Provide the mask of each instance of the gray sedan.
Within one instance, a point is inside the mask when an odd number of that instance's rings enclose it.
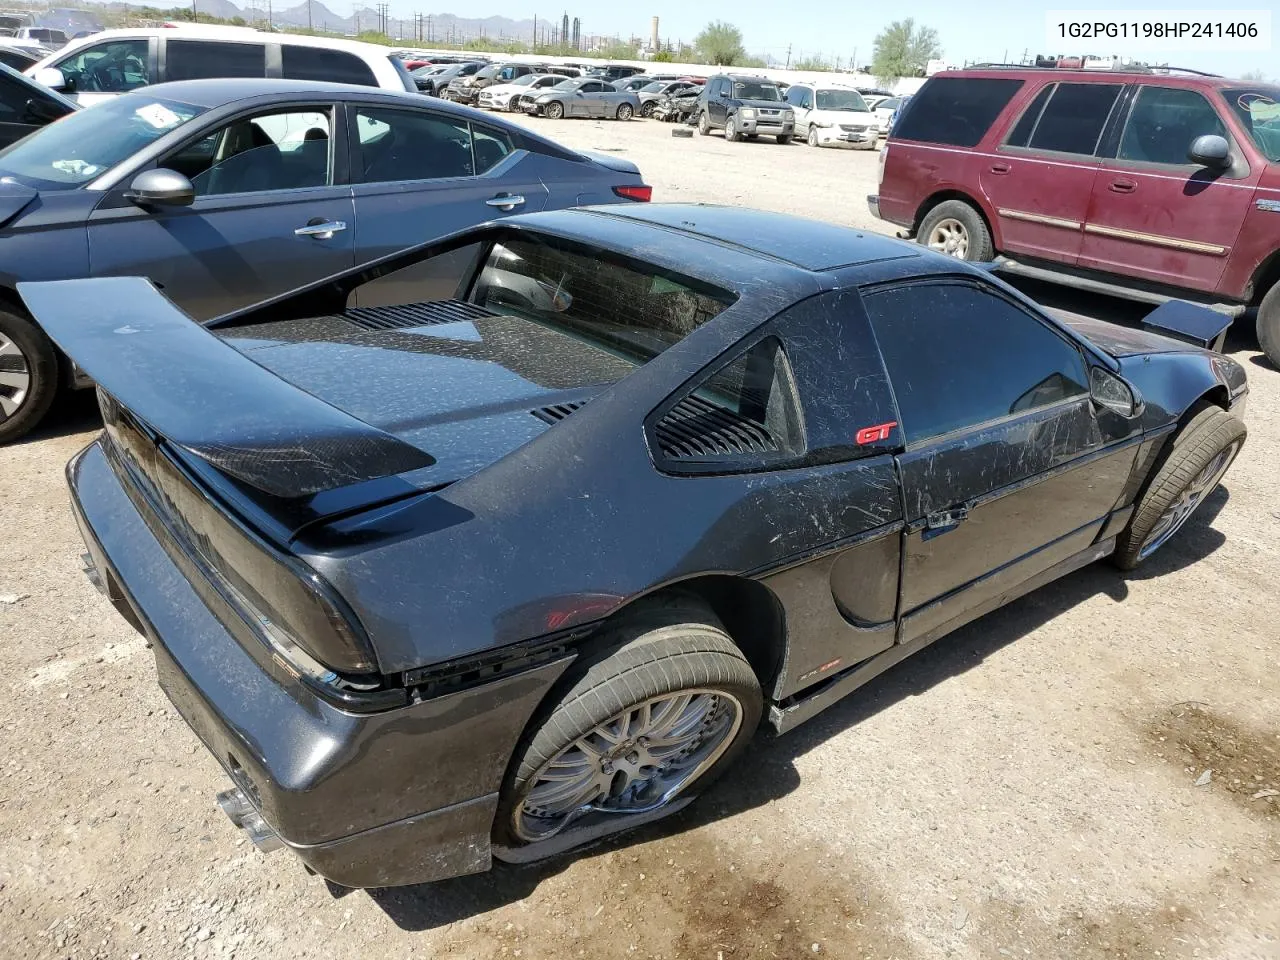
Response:
[[[327,83],[261,79],[223,79],[148,86],[73,113],[0,152],[0,238],[5,254],[0,267],[0,443],[15,439],[40,421],[60,387],[82,385],[35,322],[21,311],[15,289],[18,282],[118,275],[144,275],[197,321],[229,312],[412,246],[505,214],[647,199],[650,193],[633,163],[610,156],[585,156],[491,115],[413,94]],[[387,277],[383,288],[415,284],[425,300],[452,289],[454,277]]]
[[[526,112],[532,115],[543,115],[552,119],[559,119],[563,117],[594,117],[630,120],[640,109],[640,102],[636,94],[618,91],[605,81],[591,78],[580,78],[565,81],[544,92],[525,107]]]

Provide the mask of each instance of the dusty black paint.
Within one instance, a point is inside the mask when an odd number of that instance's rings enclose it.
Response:
[[[296,434],[357,423],[432,457],[433,463],[383,478],[372,460],[345,464],[362,482],[287,498],[246,476],[234,480],[165,439],[112,431],[72,464],[72,492],[86,538],[118,601],[157,641],[165,688],[223,764],[254,781],[269,820],[310,864],[349,884],[415,882],[486,867],[490,813],[516,738],[580,643],[639,597],[670,587],[700,592],[740,639],[773,702],[772,723],[785,730],[956,626],[1110,551],[1170,433],[1196,403],[1243,398],[1243,374],[1231,360],[1147,334],[1095,331],[1097,344],[1048,318],[1093,363],[1125,378],[1143,402],[1133,417],[1115,415],[1080,397],[902,448],[900,430],[858,445],[857,430],[895,420],[893,393],[869,329],[859,288],[948,274],[1022,298],[983,272],[904,244],[842,231],[831,244],[796,243],[794,257],[777,236],[803,237],[809,225],[771,215],[697,207],[633,208],[520,217],[391,257],[212,324],[224,341],[262,366],[239,385],[236,363],[223,364],[225,393],[262,391],[264,367],[317,402],[295,405]],[[438,327],[372,331],[343,318],[350,297],[362,285],[424,258],[518,233],[541,233],[621,261],[646,263],[733,300],[723,312],[632,372],[549,330],[528,331],[510,320],[477,318],[440,340]],[[745,345],[765,335],[781,339],[795,377],[805,444],[785,466],[747,458],[708,475],[668,472],[651,444],[652,417]],[[406,705],[356,716],[290,676],[263,648],[252,616],[206,587],[178,541],[198,526],[205,556],[231,558],[250,534],[279,562],[244,586],[269,605],[299,572],[368,640],[384,690]],[[198,419],[117,375],[116,400],[198,433]],[[182,524],[143,520],[137,497],[170,458],[186,472],[155,511],[181,514]],[[71,356],[101,337],[104,322],[51,323]],[[242,410],[209,427],[226,444],[253,432],[255,420]],[[120,364],[197,363],[197,356],[160,358],[141,340]],[[62,287],[35,290],[41,313],[58,314]],[[161,325],[189,322],[152,302],[144,310]],[[562,418],[534,416],[536,407],[582,403]],[[330,469],[329,454],[318,448],[310,471]]]

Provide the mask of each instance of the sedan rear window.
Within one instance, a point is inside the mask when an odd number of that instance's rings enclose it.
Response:
[[[947,78],[936,76],[926,82],[918,94],[913,97],[911,110],[900,116],[893,132],[895,138],[956,146],[971,147],[980,142],[996,118],[1022,86],[1024,80],[1011,78]]]
[[[128,158],[152,142],[187,123],[205,111],[205,107],[149,96],[137,91],[71,114],[0,152],[0,176],[12,177],[31,186],[45,190],[70,189],[87,183]]]
[[[723,311],[734,299],[732,294],[691,279],[662,273],[647,265],[620,263],[541,239],[518,238],[495,244],[475,285],[472,300],[492,310],[521,317],[577,336],[639,366],[650,360]]]

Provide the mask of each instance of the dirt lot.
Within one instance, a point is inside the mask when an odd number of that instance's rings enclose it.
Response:
[[[149,652],[80,574],[80,542],[67,508],[61,468],[96,429],[91,405],[81,396],[30,441],[0,451],[0,655],[9,666],[0,712],[0,939],[5,957],[201,957],[748,958],[833,956],[843,958],[1280,958],[1280,697],[1275,680],[1280,599],[1280,506],[1273,488],[1280,432],[1280,375],[1256,361],[1255,345],[1242,335],[1229,345],[1251,374],[1250,439],[1236,466],[1194,523],[1135,577],[1099,565],[1075,574],[951,636],[785,739],[759,739],[743,763],[682,818],[610,846],[534,869],[509,869],[421,888],[351,893],[332,891],[287,856],[257,854],[212,805],[225,777],[159,692]],[[665,123],[533,122],[571,145],[615,152],[639,162],[659,199],[752,204],[877,229],[862,200],[876,185],[876,154],[671,138]],[[1131,321],[1141,310],[1038,288],[1058,306]]]

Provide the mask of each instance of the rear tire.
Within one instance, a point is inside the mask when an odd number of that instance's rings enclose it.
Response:
[[[971,262],[984,262],[992,260],[995,254],[990,234],[982,217],[973,206],[961,200],[949,200],[936,205],[923,219],[917,235],[917,242],[941,253]]]
[[[562,103],[553,101],[545,107],[544,112],[549,119],[558,120],[564,117],[564,107]]]
[[[619,121],[628,121],[632,119],[633,113],[633,109],[630,104],[624,103],[618,106],[615,115],[615,119]]]
[[[14,441],[35,427],[48,411],[58,391],[59,382],[57,352],[48,337],[30,320],[8,310],[0,309],[0,444]]]
[[[559,834],[583,810],[600,804],[612,812],[598,816],[617,822],[617,833],[636,819],[704,789],[728,767],[753,736],[764,702],[756,675],[710,609],[694,598],[666,597],[642,603],[603,637],[603,646],[575,663],[562,681],[563,697],[528,733],[515,755],[494,821],[497,841],[510,846],[531,846]]]
[[[1238,417],[1217,406],[1208,406],[1195,415],[1174,437],[1168,454],[1138,502],[1129,525],[1117,539],[1113,561],[1121,570],[1131,570],[1170,540],[1215,488],[1236,457],[1247,435],[1246,425]]]
[[[1260,347],[1273,366],[1280,370],[1280,282],[1276,282],[1263,298],[1258,308],[1256,323],[1257,333]]]

